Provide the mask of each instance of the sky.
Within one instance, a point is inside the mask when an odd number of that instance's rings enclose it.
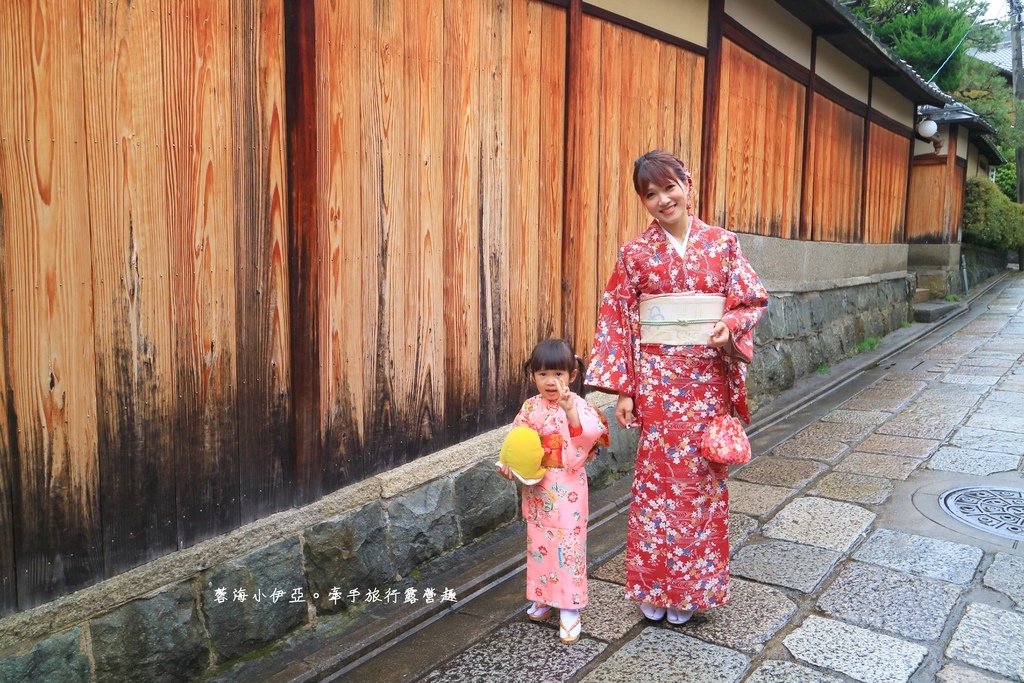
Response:
[[[984,19],[1003,19],[1007,18],[1009,11],[1007,0],[989,0],[988,9],[984,16]]]

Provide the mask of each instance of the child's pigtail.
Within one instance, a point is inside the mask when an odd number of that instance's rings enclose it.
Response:
[[[582,359],[579,355],[574,354],[574,358],[577,369],[577,376],[575,381],[571,383],[570,390],[578,395],[582,396],[583,392],[583,388],[586,369]]]

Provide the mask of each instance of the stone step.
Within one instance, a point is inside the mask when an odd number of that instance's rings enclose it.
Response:
[[[945,316],[955,309],[965,304],[940,300],[935,300],[922,303],[915,303],[913,307],[913,314],[915,322],[933,322]]]
[[[930,290],[927,288],[922,288],[918,287],[915,291],[913,298],[913,303],[916,304],[925,302],[930,299]]]

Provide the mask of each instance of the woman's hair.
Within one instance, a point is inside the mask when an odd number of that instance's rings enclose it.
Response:
[[[563,370],[567,372],[579,371],[575,381],[570,385],[570,389],[577,394],[581,393],[585,369],[581,358],[575,354],[570,344],[566,340],[553,338],[542,341],[536,345],[530,357],[523,365],[524,374],[530,379],[534,373],[543,370]]]
[[[670,182],[678,180],[687,184],[688,189],[692,189],[692,178],[684,163],[675,156],[667,152],[659,150],[653,150],[637,158],[634,163],[633,178],[634,189],[641,197],[651,184],[666,185]]]

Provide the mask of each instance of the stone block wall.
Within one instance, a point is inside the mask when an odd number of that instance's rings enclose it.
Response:
[[[768,309],[755,331],[755,357],[748,371],[748,393],[752,413],[795,383],[800,377],[815,372],[821,364],[833,364],[856,353],[856,345],[870,337],[881,337],[902,326],[911,314],[910,303],[914,288],[911,278],[903,277],[819,291],[770,294]]]
[[[961,245],[961,254],[965,257],[969,288],[973,290],[977,284],[1005,270],[1008,263],[1007,253],[965,243]],[[958,291],[962,291],[962,282]]]

